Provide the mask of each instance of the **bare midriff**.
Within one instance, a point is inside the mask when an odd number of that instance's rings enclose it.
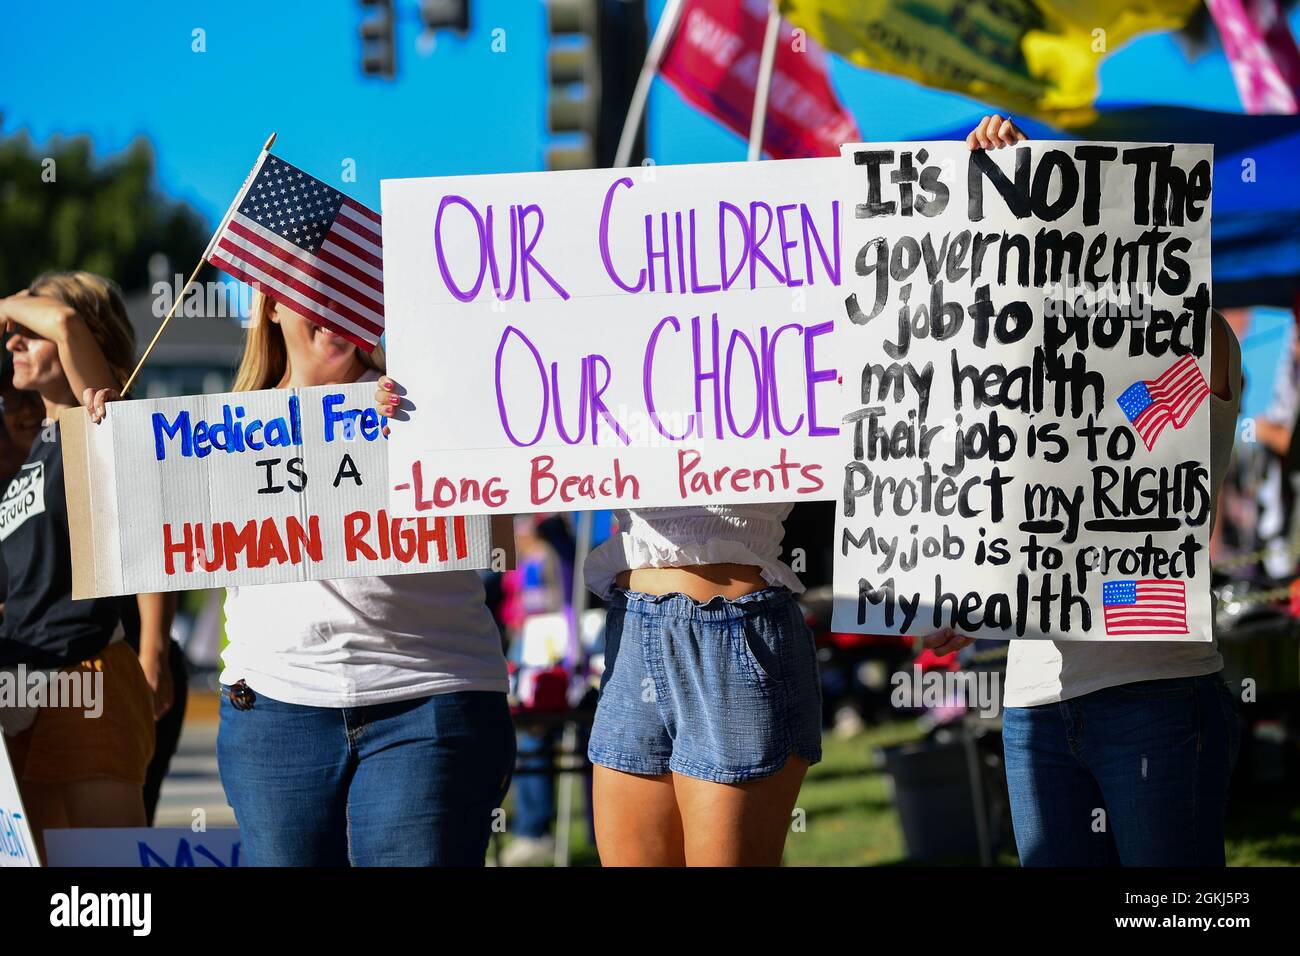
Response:
[[[633,591],[654,595],[681,593],[699,602],[706,602],[717,596],[732,600],[769,586],[757,566],[725,563],[672,568],[642,568],[620,573],[616,580],[617,586]]]

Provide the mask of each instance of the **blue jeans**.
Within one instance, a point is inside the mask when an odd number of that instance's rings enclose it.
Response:
[[[352,708],[326,708],[285,703],[257,693],[251,710],[236,710],[223,686],[217,751],[221,780],[240,827],[243,855],[249,866],[482,866],[496,812],[508,787],[515,755],[514,731],[504,693],[468,691]]]
[[[1021,862],[1026,866],[1207,866],[1224,864],[1224,819],[1228,786],[1241,738],[1237,701],[1218,674],[1199,677],[1144,681],[1108,688],[1055,704],[1005,709],[1003,728],[1006,765],[1014,829]]]

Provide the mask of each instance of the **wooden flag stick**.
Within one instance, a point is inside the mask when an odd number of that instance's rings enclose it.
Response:
[[[781,18],[779,9],[775,0],[771,0],[760,60],[748,145],[747,161],[759,161],[762,154],[767,108]]]
[[[179,306],[189,288],[195,281],[211,250],[212,239],[208,247],[179,293],[121,391],[121,397],[126,398],[137,377]],[[214,240],[220,235],[242,196],[243,187],[213,236]],[[277,134],[273,131],[262,148],[263,154],[269,151],[275,141]],[[243,185],[247,186],[248,180]]]

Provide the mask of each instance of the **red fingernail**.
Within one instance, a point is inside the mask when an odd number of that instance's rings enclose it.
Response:
[[[382,386],[386,390],[392,391],[392,383],[389,381],[385,381]]]

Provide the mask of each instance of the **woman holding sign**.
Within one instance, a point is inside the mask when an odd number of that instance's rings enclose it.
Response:
[[[1215,643],[1169,642],[1112,643],[1023,640],[1011,642],[1006,673],[1004,743],[1014,827],[1021,861],[1026,865],[1224,865],[1224,816],[1229,779],[1240,734],[1236,699],[1221,678],[1223,662]],[[1222,316],[1213,313],[1211,353],[1210,477],[1214,501],[1225,476],[1232,448],[1241,389],[1241,360],[1238,342]],[[986,117],[967,138],[970,149],[996,149],[1027,138],[1008,118]],[[972,639],[942,632],[926,641],[942,654],[965,646]]]
[[[593,796],[596,835],[602,864],[623,866],[728,865],[779,865],[802,777],[821,756],[821,699],[814,642],[794,594],[804,589],[790,567],[779,560],[790,504],[640,509],[617,512],[621,531],[589,555],[585,570],[588,586],[609,602],[604,676],[588,753],[594,765]],[[391,418],[401,405],[395,383],[385,376],[375,397],[382,414]]]
[[[13,387],[39,393],[47,422],[38,433],[24,464],[6,487],[0,514],[0,537],[8,580],[0,629],[0,667],[27,676],[18,686],[28,688],[35,672],[46,671],[47,698],[3,710],[6,745],[37,840],[46,828],[144,826],[142,787],[154,744],[154,710],[165,710],[168,700],[159,669],[170,624],[160,595],[140,595],[141,618],[159,623],[143,637],[139,659],[123,639],[119,598],[72,600],[72,569],[60,434],[56,419],[60,412],[79,406],[77,397],[92,383],[123,381],[131,367],[135,343],[120,292],[110,281],[83,271],[42,275],[25,292],[0,300],[0,317],[9,336],[6,346],[13,360]],[[156,697],[140,664],[152,671]],[[73,699],[64,699],[61,690],[78,689]]]
[[[475,571],[448,571],[228,588],[225,606],[229,644],[224,653],[218,758],[223,786],[236,815],[248,861],[262,866],[482,866],[494,816],[506,792],[514,761],[514,732],[506,701],[507,675],[501,640]],[[368,355],[348,340],[258,291],[254,297],[244,355],[235,380],[235,391],[345,384],[377,379],[384,366],[380,348]],[[100,417],[109,394],[96,396],[91,415]]]

